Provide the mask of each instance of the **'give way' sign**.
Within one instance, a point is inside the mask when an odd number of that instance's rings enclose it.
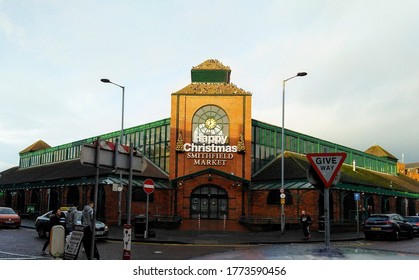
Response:
[[[312,154],[307,154],[308,159],[315,170],[324,184],[326,188],[330,187],[339,171],[343,163],[346,158],[346,153],[314,153]]]

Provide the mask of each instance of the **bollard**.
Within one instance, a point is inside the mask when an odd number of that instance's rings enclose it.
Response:
[[[123,233],[123,244],[124,248],[123,249],[123,253],[122,260],[130,260],[131,258],[131,239],[132,225],[130,224],[124,224]]]
[[[64,254],[65,240],[65,230],[63,226],[61,225],[56,225],[51,228],[50,244],[50,254],[55,258],[62,258]]]

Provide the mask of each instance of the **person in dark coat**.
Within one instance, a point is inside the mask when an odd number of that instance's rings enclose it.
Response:
[[[304,237],[304,239],[310,239],[311,235],[310,232],[309,227],[312,223],[312,221],[310,215],[307,214],[306,211],[303,210],[301,215],[300,218],[300,222],[302,226]]]
[[[61,209],[56,209],[54,210],[53,210],[51,215],[49,216],[50,220],[49,227],[49,236],[43,246],[42,250],[42,254],[48,254],[48,252],[46,250],[50,242],[51,234],[52,227],[56,225],[62,225],[61,220],[61,219],[65,219],[65,217],[64,213],[61,212]]]

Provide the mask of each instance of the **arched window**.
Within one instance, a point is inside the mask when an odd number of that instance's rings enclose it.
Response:
[[[192,119],[192,138],[194,143],[202,142],[202,136],[229,136],[229,120],[228,116],[225,111],[221,108],[215,105],[206,105],[197,110],[194,115]]]

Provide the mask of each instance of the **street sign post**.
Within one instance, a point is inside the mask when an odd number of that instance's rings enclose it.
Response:
[[[337,180],[334,180],[338,174],[343,163],[346,158],[346,153],[314,153],[312,154],[307,154],[307,157],[311,165],[319,176],[323,184],[324,188],[324,207],[325,245],[328,250],[330,246],[330,220],[329,193],[329,187],[333,184],[337,184]]]
[[[147,166],[147,162],[145,160],[142,155],[137,153],[133,154],[132,165],[130,159],[130,153],[127,151],[125,146],[118,145],[118,148],[115,147],[112,142],[100,141],[99,152],[100,153],[99,160],[99,168],[107,168],[115,170],[129,171],[131,166],[132,171],[143,172]],[[82,164],[87,165],[96,166],[95,156],[96,152],[96,144],[92,145],[83,145],[81,152],[80,160]]]
[[[359,225],[360,220],[359,217],[359,207],[360,193],[354,193],[354,199],[356,202],[356,212],[357,228],[357,234],[359,235],[360,232],[359,231],[360,226]]]
[[[281,188],[280,191],[280,196],[281,214],[280,218],[281,226],[281,232],[282,234],[285,233],[285,195],[284,191],[285,192],[284,188]]]
[[[153,193],[155,188],[154,181],[151,179],[146,179],[144,182],[144,186],[143,184],[144,191],[147,195],[146,212],[146,228],[144,234],[144,238],[148,238],[148,224],[149,216],[148,218],[149,206],[149,195]]]
[[[131,225],[131,211],[132,189],[132,171],[143,172],[147,166],[147,163],[142,155],[136,151],[134,154],[134,148],[132,144],[129,147],[102,140],[98,137],[94,144],[86,145],[82,145],[80,160],[81,164],[86,165],[94,166],[96,169],[94,193],[94,205],[93,224],[96,224],[97,203],[99,176],[100,168],[105,168],[123,171],[129,171],[129,179],[127,203],[127,224]],[[90,255],[93,258],[95,238],[95,227],[92,228],[92,237]],[[118,190],[120,195],[122,193]]]

